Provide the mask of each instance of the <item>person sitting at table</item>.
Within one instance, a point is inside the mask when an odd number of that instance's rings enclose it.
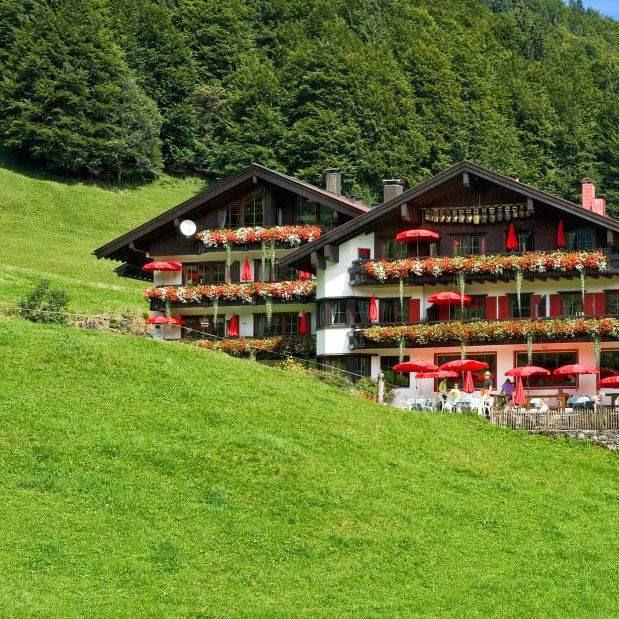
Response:
[[[513,396],[515,388],[513,383],[512,383],[510,378],[508,377],[503,384],[501,390],[504,395],[505,395],[506,403],[511,403]]]
[[[449,394],[452,400],[457,400],[461,395],[461,394],[458,383],[455,383]]]
[[[536,412],[545,413],[549,411],[549,407],[546,401],[542,398],[536,398],[535,401],[535,410]]]

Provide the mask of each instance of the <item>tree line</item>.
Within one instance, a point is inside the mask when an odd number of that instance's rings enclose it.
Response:
[[[153,177],[162,169],[203,174],[218,179],[254,161],[319,183],[327,166],[342,168],[346,191],[373,201],[378,195],[382,177],[402,177],[411,185],[461,159],[469,159],[566,197],[577,199],[580,179],[591,175],[619,211],[619,23],[584,8],[580,0],[385,0],[63,0],[0,0],[0,135],[4,144],[62,173],[120,179],[124,176]]]

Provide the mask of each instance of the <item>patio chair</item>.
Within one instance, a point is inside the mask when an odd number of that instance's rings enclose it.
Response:
[[[441,402],[441,412],[453,413],[455,411],[456,405],[454,400],[450,397],[447,398],[447,399]]]

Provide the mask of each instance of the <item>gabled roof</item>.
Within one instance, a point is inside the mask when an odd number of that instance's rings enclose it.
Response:
[[[252,179],[256,178],[290,191],[329,207],[338,212],[354,217],[370,210],[368,207],[342,196],[327,191],[311,184],[254,163],[245,169],[213,185],[199,194],[159,215],[147,222],[94,250],[93,254],[99,258],[121,260],[136,259],[138,263],[145,261],[142,254],[132,249],[131,244],[173,222],[178,218],[186,217],[204,207],[209,201]]]
[[[619,221],[585,210],[582,206],[490,170],[469,161],[462,161],[406,191],[392,200],[382,204],[328,232],[315,241],[303,246],[278,260],[282,266],[289,266],[308,257],[311,253],[329,245],[338,245],[362,233],[371,229],[372,223],[388,213],[434,189],[449,180],[466,172],[527,197],[551,206],[619,233]]]

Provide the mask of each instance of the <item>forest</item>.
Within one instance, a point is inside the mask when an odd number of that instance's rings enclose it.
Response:
[[[609,200],[611,213],[619,217],[619,23],[583,7],[582,0],[355,0],[17,0],[0,0],[0,139],[4,147],[63,175],[119,181],[152,179],[161,171],[220,179],[253,161],[319,183],[327,167],[341,168],[345,193],[361,195],[368,204],[379,199],[381,178],[400,177],[410,185],[465,158],[573,200],[578,197],[582,177],[592,177]]]

